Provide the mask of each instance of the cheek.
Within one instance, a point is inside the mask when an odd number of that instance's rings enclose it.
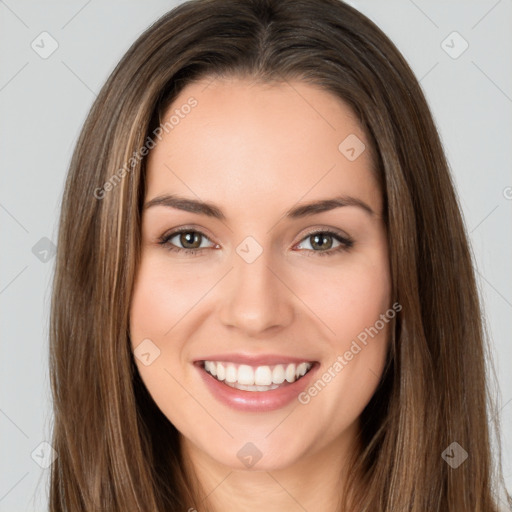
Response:
[[[374,254],[369,254],[364,257],[348,257],[335,266],[317,267],[311,272],[311,264],[290,274],[289,279],[295,292],[308,307],[311,314],[327,327],[326,336],[332,341],[333,349],[345,351],[345,346],[366,328],[370,327],[390,306],[390,277],[387,261],[383,256],[383,251],[375,250]],[[160,255],[146,254],[142,259],[133,293],[130,315],[130,329],[133,347],[146,338],[163,341],[171,329],[187,315],[191,309],[219,278],[208,266],[171,264]]]
[[[185,309],[186,301],[180,300],[180,285],[176,285],[177,280],[168,269],[163,269],[161,263],[148,255],[143,255],[139,268],[131,300],[130,313],[130,338],[135,362],[142,378],[151,394],[158,392],[169,377],[165,374],[164,370],[172,371],[179,360],[182,349],[179,338],[174,338],[172,346],[164,341],[173,333],[172,329],[180,317],[186,313]],[[141,354],[151,354],[145,361]]]
[[[130,331],[133,345],[145,338],[154,338],[162,341],[176,323],[180,321],[204,292],[200,291],[207,286],[198,285],[202,282],[208,282],[208,278],[203,279],[196,271],[192,277],[178,265],[171,265],[163,258],[150,255],[143,256],[139,269],[132,297],[130,315]]]
[[[387,259],[380,256],[384,253],[379,252],[372,258],[355,258],[340,267],[335,273],[329,268],[329,275],[323,274],[318,276],[317,283],[328,283],[328,286],[314,287],[310,280],[300,293],[306,304],[315,304],[314,312],[329,329],[329,345],[324,352],[324,358],[316,381],[306,392],[301,401],[312,414],[319,417],[323,414],[334,419],[330,427],[332,434],[344,428],[360,414],[374,393],[385,365],[390,330],[396,313],[391,304],[391,281]]]
[[[387,259],[382,256],[382,251],[375,251],[374,257],[347,258],[335,268],[324,269],[316,272],[315,278],[309,277],[302,279],[302,286],[297,281],[297,289],[304,301],[328,328],[332,347],[335,351],[345,350],[348,343],[366,328],[373,326],[380,316],[386,312],[390,307],[391,282]]]
[[[390,279],[384,249],[358,256],[341,258],[338,264],[321,265],[305,259],[293,269],[283,269],[283,276],[293,292],[283,291],[280,297],[298,309],[295,323],[287,327],[291,331],[311,333],[310,342],[319,336],[318,353],[323,363],[317,379],[325,373],[330,380],[312,391],[307,403],[301,401],[297,413],[301,415],[300,428],[290,421],[284,421],[280,429],[268,441],[271,452],[286,443],[298,451],[303,450],[305,444],[320,446],[335,438],[355,421],[374,393],[385,361],[388,324],[374,337],[367,336],[367,344],[360,343],[360,351],[351,347],[353,341],[368,328],[372,327],[390,307]],[[217,310],[205,301],[197,307],[198,302],[215,284],[227,269],[189,263],[182,265],[160,255],[145,254],[142,259],[133,293],[130,315],[130,333],[134,349],[143,339],[153,339],[161,351],[160,357],[147,367],[135,358],[140,375],[153,398],[167,418],[182,432],[198,440],[199,444],[212,436],[212,424],[208,421],[199,423],[196,418],[204,416],[204,411],[184,389],[194,389],[193,373],[186,371],[186,356],[190,350],[186,345],[194,342],[194,334]],[[341,371],[332,368],[340,355],[344,360]],[[290,436],[294,436],[300,430],[300,441],[290,442]],[[221,300],[223,294],[217,289],[217,299]],[[219,324],[219,318],[213,317],[213,324]],[[350,361],[344,355],[348,352],[352,354]]]
[[[163,275],[150,265],[143,262],[140,267],[132,298],[130,318],[131,318],[130,324],[132,336],[134,342],[138,339],[162,334],[164,330],[170,328],[171,313],[174,306],[171,302],[172,295],[169,292],[165,279],[165,275]]]
[[[180,418],[181,404],[187,404],[188,395],[172,376],[176,376],[179,382],[185,383],[185,377],[182,373],[183,357],[186,337],[175,336],[173,328],[184,316],[190,308],[190,301],[182,295],[193,294],[183,278],[183,273],[169,265],[163,266],[161,259],[149,254],[143,254],[133,291],[130,309],[130,338],[135,362],[141,377],[147,389],[164,414],[174,423]],[[150,353],[149,363],[144,362],[143,354]],[[172,343],[168,342],[172,336]]]

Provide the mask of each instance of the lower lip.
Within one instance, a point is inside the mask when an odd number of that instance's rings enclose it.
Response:
[[[222,403],[240,411],[251,412],[261,412],[277,410],[284,407],[297,398],[300,393],[307,387],[318,367],[316,362],[313,367],[304,376],[292,383],[269,391],[246,391],[233,388],[224,383],[219,381],[214,377],[207,373],[201,365],[196,366],[202,378],[214,397]]]

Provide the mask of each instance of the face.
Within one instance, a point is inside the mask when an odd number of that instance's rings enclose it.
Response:
[[[353,443],[360,414],[374,393],[383,370],[391,325],[390,280],[386,227],[382,219],[382,196],[374,175],[368,140],[348,106],[323,89],[299,81],[265,86],[236,78],[192,83],[182,91],[164,117],[175,116],[148,156],[146,197],[142,217],[142,252],[131,303],[130,337],[140,375],[158,407],[176,427],[191,450],[230,468],[278,469],[288,467],[310,457]],[[324,207],[304,208],[313,203],[341,198],[344,202],[324,203]]]

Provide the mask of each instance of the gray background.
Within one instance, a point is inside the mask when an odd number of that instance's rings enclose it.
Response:
[[[52,455],[51,447],[41,444],[50,440],[51,411],[47,362],[50,285],[54,261],[51,244],[57,241],[57,222],[64,179],[77,136],[95,95],[127,48],[147,26],[180,1],[41,1],[0,0],[0,120],[1,168],[0,209],[2,259],[0,269],[1,344],[0,373],[0,512],[39,511],[47,509],[47,482]],[[423,0],[377,1],[362,0],[349,2],[378,24],[403,53],[421,82],[439,129],[454,176],[477,265],[480,292],[485,305],[497,373],[502,417],[504,470],[508,487],[512,489],[512,376],[509,370],[512,360],[511,328],[512,310],[511,234],[512,184],[512,1],[427,1]],[[50,51],[53,39],[59,47],[45,59],[39,53]],[[464,39],[451,35],[456,30]],[[466,40],[469,46],[460,56]],[[44,30],[52,36],[39,36]]]

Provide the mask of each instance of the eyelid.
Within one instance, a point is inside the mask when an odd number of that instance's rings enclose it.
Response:
[[[322,226],[314,228],[301,235],[300,241],[301,241],[308,237],[318,233],[330,233],[334,234],[343,239],[352,241],[351,236],[344,232],[336,228],[325,226]]]
[[[178,234],[192,232],[197,233],[201,235],[206,238],[214,244],[219,245],[211,239],[214,238],[208,233],[206,229],[202,228],[192,225],[186,225],[166,231],[162,236],[158,237],[159,240],[168,239],[173,237]]]
[[[328,234],[337,240],[341,246],[324,251],[319,251],[305,250],[307,252],[319,255],[330,254],[336,253],[340,250],[348,250],[353,246],[354,242],[351,236],[335,228],[324,226],[320,226],[312,229],[302,234],[298,242],[294,246],[301,244],[308,238],[316,234]],[[206,234],[203,229],[193,226],[181,226],[181,227],[173,229],[163,234],[159,239],[159,244],[164,246],[169,244],[169,240],[184,232],[186,233],[193,232],[210,241],[215,247],[220,245],[212,241],[210,235]],[[196,256],[206,250],[213,247],[206,247],[189,249],[178,247],[173,245],[168,249],[175,252],[188,253],[192,253]]]

